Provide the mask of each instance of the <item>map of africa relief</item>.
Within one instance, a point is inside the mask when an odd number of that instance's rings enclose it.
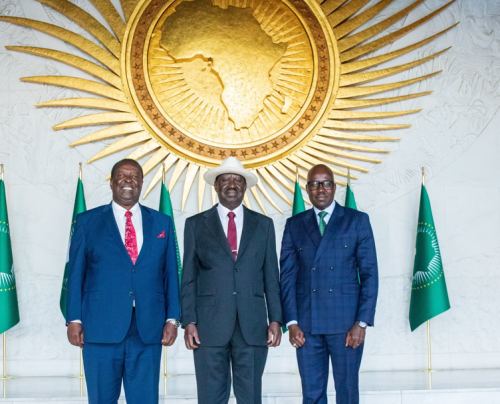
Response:
[[[243,143],[264,139],[273,132],[282,128],[297,112],[304,103],[312,78],[312,51],[308,42],[301,40],[295,31],[293,37],[281,29],[286,23],[302,27],[297,18],[283,8],[277,7],[274,13],[264,18],[267,7],[254,8],[248,7],[225,7],[213,4],[211,0],[183,1],[163,15],[156,25],[149,51],[150,81],[163,109],[178,125],[195,136],[207,140],[223,143]],[[300,53],[300,60],[307,62],[304,71],[289,64]],[[293,95],[284,95],[282,88],[290,88],[290,82],[284,82],[282,78],[293,79]]]

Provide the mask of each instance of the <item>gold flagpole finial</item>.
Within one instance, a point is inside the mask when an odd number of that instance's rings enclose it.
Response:
[[[297,164],[296,166],[296,181],[298,184],[299,180],[299,168]]]
[[[425,185],[425,169],[426,168],[422,167],[422,183],[424,187]]]
[[[162,179],[164,185],[165,183],[166,167],[166,165],[164,162],[162,166],[163,167],[162,170]]]
[[[0,164],[0,176],[1,176],[0,178],[3,182],[4,178],[4,164]]]
[[[347,180],[347,184],[350,188],[351,183],[350,168],[346,169],[348,170]]]
[[[82,162],[80,162],[79,165],[79,178],[81,181],[83,176],[82,173]]]

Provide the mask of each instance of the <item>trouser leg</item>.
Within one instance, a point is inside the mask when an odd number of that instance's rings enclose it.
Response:
[[[247,344],[243,336],[238,319],[235,328],[230,344],[232,365],[234,393],[238,404],[262,404],[262,378],[267,358],[268,348],[265,346],[254,346]]]
[[[127,404],[158,404],[159,400],[159,385],[161,354],[161,344],[144,344],[141,339],[137,327],[135,312],[132,318],[131,325],[125,340],[125,360],[123,380]]]
[[[122,379],[124,366],[124,343],[110,344],[90,343],[86,342],[84,346],[83,353],[84,367],[88,393],[88,398],[89,404],[116,404],[120,396]]]
[[[345,346],[346,338],[346,334],[335,334],[325,336],[332,363],[332,367],[336,393],[336,404],[359,404],[359,370],[361,362],[364,344],[355,349]]]
[[[196,375],[198,399],[198,404],[228,404],[231,384],[230,367],[230,354],[229,345],[221,347],[209,347],[200,345],[194,352],[195,371]]]
[[[302,347],[296,349],[299,371],[301,377],[303,397],[303,404],[327,404],[327,390],[329,367],[328,369],[329,355],[325,339],[323,335],[312,335],[305,332],[304,337],[306,341]]]

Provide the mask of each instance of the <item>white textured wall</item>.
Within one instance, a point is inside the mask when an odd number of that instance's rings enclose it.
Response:
[[[426,363],[425,327],[410,334],[408,321],[409,299],[420,186],[420,167],[424,166],[443,258],[452,309],[432,322],[434,363],[437,368],[462,369],[500,366],[500,225],[499,200],[500,146],[497,134],[500,127],[500,0],[459,0],[433,21],[390,46],[397,49],[440,31],[458,20],[461,24],[440,39],[397,61],[402,63],[453,46],[448,52],[439,58],[389,80],[409,78],[439,70],[444,72],[431,79],[394,93],[435,90],[431,96],[401,103],[396,109],[425,108],[420,114],[390,120],[399,123],[412,123],[412,128],[397,132],[402,141],[383,145],[393,151],[378,165],[366,165],[371,171],[352,185],[359,207],[369,213],[375,233],[380,267],[380,294],[375,328],[368,331],[363,370],[422,369]],[[89,128],[53,132],[53,124],[88,113],[78,109],[37,109],[32,105],[45,100],[76,96],[74,91],[20,82],[18,77],[51,74],[86,76],[71,68],[32,56],[5,51],[4,45],[31,45],[71,51],[71,47],[46,35],[0,22],[0,162],[5,163],[10,221],[22,322],[9,332],[8,355],[11,373],[21,375],[65,375],[78,371],[78,350],[66,342],[65,327],[58,305],[79,161],[85,161],[102,148],[105,141],[72,149],[67,144],[94,130]],[[126,155],[127,151],[84,167],[84,183],[88,208],[110,202],[111,193],[105,178],[114,162]],[[29,17],[60,24],[81,33],[79,27],[33,0],[3,0],[0,4],[0,14]],[[295,370],[294,352],[286,341],[271,353],[267,371]],[[171,372],[192,372],[192,360],[181,339],[169,352]],[[444,0],[429,0],[409,16],[393,26],[391,30],[407,25],[444,4]],[[196,212],[196,202],[190,200],[184,213],[176,211],[176,225],[182,241],[184,219]],[[282,216],[269,207],[276,225],[279,244],[285,220],[292,212],[283,204],[286,213]],[[411,0],[397,0],[379,17],[378,21],[409,4]],[[155,208],[160,197],[157,188],[143,203]],[[178,185],[173,192],[174,207],[179,208],[182,186]],[[76,0],[93,14],[95,9],[82,0]],[[344,201],[343,189],[338,191],[337,200]],[[208,192],[204,208],[210,207]]]

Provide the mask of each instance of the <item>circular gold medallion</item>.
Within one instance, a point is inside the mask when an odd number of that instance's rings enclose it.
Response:
[[[131,102],[151,134],[165,147],[195,163],[211,166],[230,156],[237,157],[250,167],[263,165],[295,150],[324,123],[334,101],[338,86],[340,65],[335,39],[324,15],[314,0],[240,0],[232,3],[222,0],[144,0],[135,10],[122,63],[127,72],[124,84]]]

